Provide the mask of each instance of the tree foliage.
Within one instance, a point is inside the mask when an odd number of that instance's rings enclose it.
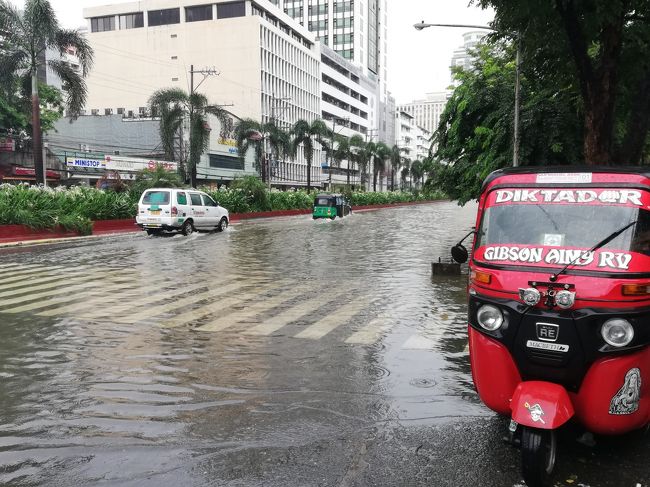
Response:
[[[590,164],[637,164],[641,162],[650,124],[650,0],[476,0],[480,6],[494,8],[496,16],[493,25],[500,33],[517,33],[524,55],[524,64],[529,72],[553,74],[560,82],[557,87],[573,89],[579,98],[580,118],[584,133],[582,144],[585,163]]]
[[[462,204],[478,196],[482,182],[489,173],[497,169],[512,165],[514,122],[515,51],[514,45],[496,40],[480,45],[477,50],[474,68],[470,70],[455,69],[455,77],[459,84],[446,106],[432,141],[433,161],[429,161],[429,170],[433,175],[426,184],[430,187],[438,187]],[[520,120],[520,159],[524,165],[557,165],[583,163],[581,140],[582,135],[579,114],[579,98],[572,86],[564,84],[557,72],[538,71],[531,67],[523,70],[521,78],[522,100]]]

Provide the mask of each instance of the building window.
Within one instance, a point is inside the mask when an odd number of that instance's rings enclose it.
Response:
[[[217,18],[219,19],[239,17],[245,17],[245,2],[233,2],[231,3],[223,3],[217,4]]]
[[[123,108],[117,108],[117,114],[122,115],[124,114],[125,109]]]
[[[146,107],[139,107],[139,115],[141,116],[145,116],[146,114]]]
[[[91,111],[91,115],[95,116],[99,115],[99,109],[92,109]]]
[[[186,22],[193,22],[198,21],[213,20],[213,12],[212,5],[200,5],[202,6],[185,7]]]
[[[105,115],[112,115],[113,111],[112,108],[105,108]]]
[[[91,32],[98,32],[111,31],[115,30],[115,16],[107,16],[103,17],[99,17],[91,18]]]
[[[122,30],[127,29],[140,28],[144,27],[144,17],[142,11],[137,13],[125,14],[119,16],[119,28]]]
[[[176,24],[180,23],[180,8],[173,8],[169,9],[157,10],[148,11],[148,26],[158,26],[163,25]]]

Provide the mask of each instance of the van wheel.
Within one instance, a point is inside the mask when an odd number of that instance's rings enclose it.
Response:
[[[193,221],[187,220],[183,223],[182,229],[181,227],[181,232],[184,236],[188,236],[192,234],[194,232],[194,228],[192,222]]]
[[[228,222],[226,217],[223,217],[220,221],[217,227],[217,231],[221,232],[227,229],[228,225]]]

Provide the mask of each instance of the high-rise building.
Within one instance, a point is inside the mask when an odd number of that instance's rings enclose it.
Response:
[[[463,46],[455,50],[452,57],[450,68],[457,67],[461,67],[467,70],[471,69],[475,58],[472,51],[477,45],[488,33],[484,30],[478,30],[474,31],[470,31],[463,34]],[[456,84],[452,72],[452,83]]]
[[[440,121],[440,117],[452,92],[436,92],[426,94],[426,98],[418,100],[398,106],[398,110],[407,113],[413,117],[416,125],[422,127],[432,134],[437,130]]]

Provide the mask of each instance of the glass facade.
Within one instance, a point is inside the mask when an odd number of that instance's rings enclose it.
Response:
[[[144,27],[144,17],[143,12],[139,12],[135,13],[125,14],[119,16],[119,27],[121,30],[126,29],[140,28]]]
[[[245,2],[233,2],[231,3],[223,3],[217,4],[217,18],[220,19],[228,18],[241,17],[245,16],[246,11],[245,6]]]
[[[103,17],[99,17],[91,18],[91,32],[98,32],[111,31],[115,30],[115,16],[107,16]]]

